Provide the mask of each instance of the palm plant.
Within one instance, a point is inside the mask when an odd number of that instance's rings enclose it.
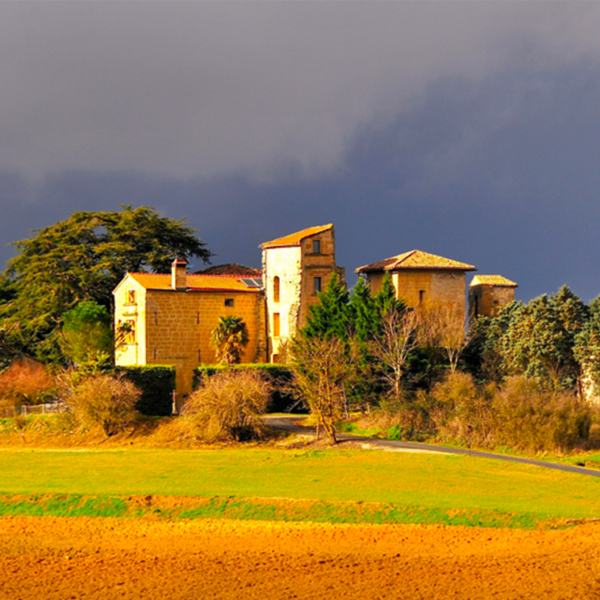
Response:
[[[244,349],[249,340],[247,327],[241,317],[229,316],[219,317],[219,321],[212,333],[211,340],[211,344],[215,347],[217,360],[222,363],[230,365],[239,363]]]

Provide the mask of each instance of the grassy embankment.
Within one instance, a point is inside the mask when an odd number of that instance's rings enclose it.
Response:
[[[530,528],[565,524],[568,520],[600,517],[600,479],[548,470],[536,467],[461,456],[374,451],[338,450],[315,451],[250,448],[223,448],[198,450],[155,449],[41,450],[7,449],[0,451],[0,514],[116,516],[150,516],[173,518],[227,518],[376,523],[431,523]]]

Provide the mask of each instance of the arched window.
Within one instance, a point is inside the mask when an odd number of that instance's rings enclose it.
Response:
[[[274,302],[278,303],[280,300],[280,280],[279,276],[275,276],[273,280],[273,294]]]

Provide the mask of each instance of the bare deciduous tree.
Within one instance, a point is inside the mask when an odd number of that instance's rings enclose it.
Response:
[[[382,319],[382,334],[370,342],[369,347],[371,354],[384,366],[381,377],[389,387],[395,399],[400,400],[402,393],[402,379],[409,354],[417,346],[417,338],[416,333],[419,321],[418,314],[414,311],[399,312],[390,310]]]
[[[334,337],[313,337],[297,339],[293,344],[291,350],[291,363],[294,375],[294,385],[298,394],[307,402],[312,413],[316,415],[318,420],[318,432],[322,427],[331,443],[336,444],[337,440],[335,429],[335,422],[340,419],[346,406],[347,388],[352,373],[351,364],[353,360],[353,350],[348,348],[343,342]]]
[[[463,311],[453,303],[428,303],[418,308],[419,320],[419,340],[421,345],[443,349],[447,357],[451,372],[455,372],[461,355],[468,343],[468,339],[465,333],[465,319]]]

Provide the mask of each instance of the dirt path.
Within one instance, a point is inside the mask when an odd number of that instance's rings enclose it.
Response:
[[[0,596],[1,600],[128,599],[159,600],[208,599],[359,599],[491,599],[534,598],[563,600],[600,598],[600,524],[590,524],[560,531],[521,531],[432,526],[325,525],[220,521],[161,522],[148,519],[113,519],[6,517],[0,519]]]

